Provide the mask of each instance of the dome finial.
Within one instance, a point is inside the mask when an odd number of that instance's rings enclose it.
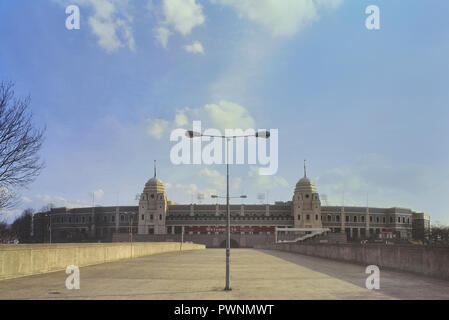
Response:
[[[154,161],[154,178],[158,177],[157,176],[156,161],[155,159]]]
[[[306,178],[307,177],[306,170],[306,159],[304,159],[304,177]]]

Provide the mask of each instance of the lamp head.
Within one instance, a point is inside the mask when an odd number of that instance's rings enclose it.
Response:
[[[186,131],[185,135],[187,136],[185,137],[191,138],[200,137],[201,135],[201,134],[192,130],[187,130],[189,131]]]
[[[263,138],[268,139],[270,136],[270,131],[266,130],[267,131],[260,131],[255,134],[256,137],[259,138]]]

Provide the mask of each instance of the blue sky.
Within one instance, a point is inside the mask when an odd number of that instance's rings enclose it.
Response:
[[[90,193],[95,191],[97,205],[134,204],[135,197],[153,174],[153,159],[158,159],[158,175],[166,184],[169,199],[186,204],[199,194],[223,193],[225,167],[218,165],[173,165],[170,161],[170,131],[182,124],[187,129],[194,120],[202,120],[205,127],[223,128],[226,123],[251,124],[256,128],[279,129],[279,169],[276,176],[261,177],[254,166],[240,165],[231,167],[232,194],[248,194],[247,204],[257,202],[257,193],[268,192],[268,201],[290,201],[297,180],[303,176],[303,159],[308,159],[308,174],[330,204],[362,205],[406,207],[429,213],[434,221],[449,223],[448,195],[449,183],[448,121],[449,39],[449,2],[442,0],[422,1],[270,0],[155,0],[151,1],[83,0],[0,1],[0,79],[15,81],[17,95],[31,95],[35,123],[47,126],[47,137],[42,152],[47,167],[29,188],[21,191],[22,207],[9,213],[9,218],[25,207],[39,208],[50,202],[58,206],[86,206],[92,203]],[[65,7],[71,4],[79,5],[81,15],[81,30],[67,30]],[[366,7],[373,4],[379,5],[381,30],[372,31],[365,29]],[[207,110],[217,110],[227,113],[223,118]]]

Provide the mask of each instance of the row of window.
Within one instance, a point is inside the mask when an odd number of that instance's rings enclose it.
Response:
[[[218,216],[214,215],[200,216],[190,216],[186,215],[178,216],[169,216],[168,215],[167,220],[187,220],[185,221],[192,220],[222,220],[226,219],[226,214],[222,214]],[[231,219],[234,220],[290,220],[293,218],[290,216],[249,216],[231,215]]]
[[[182,232],[183,226],[167,226],[166,229],[167,234],[181,234]],[[186,232],[186,234],[220,234],[220,232],[197,231],[196,231],[188,231],[190,232]],[[253,231],[249,232],[237,232],[240,234],[272,234],[275,232],[266,231],[268,232],[262,231]],[[149,234],[153,234],[154,232],[154,227],[149,227]],[[266,228],[266,226],[251,226],[249,227],[256,228]],[[193,228],[197,228],[200,226],[188,226]],[[275,229],[275,226],[271,226],[271,228]],[[236,233],[235,231],[234,234]]]
[[[154,215],[152,214],[151,213],[149,217],[151,222],[152,221],[154,220]],[[145,220],[145,215],[143,214],[142,213],[141,218],[142,221]],[[163,217],[161,213],[159,216],[159,220],[163,220]]]
[[[332,215],[327,215],[327,219],[322,214],[321,218],[317,213],[315,216],[316,221],[320,219],[323,221],[327,220],[329,222],[340,222],[340,215],[334,215],[334,219],[332,219]],[[352,216],[352,222],[365,222],[365,215],[359,216],[353,215],[355,216]],[[397,223],[405,223],[409,224],[410,222],[410,218],[408,217],[397,217]],[[345,217],[346,222],[350,222],[351,221],[351,217],[347,214]],[[376,215],[375,220],[376,223],[380,223],[380,217]],[[312,218],[311,217],[308,213],[306,216],[306,220],[308,221]],[[373,216],[369,216],[369,218],[370,222],[374,222],[374,218]],[[386,217],[382,217],[382,223],[386,223]],[[394,223],[394,218],[390,216],[390,223]],[[298,220],[301,220],[301,215],[297,215]]]
[[[52,217],[51,220],[52,223],[92,223],[92,216],[90,215],[88,216],[60,216]],[[102,218],[100,216],[96,216],[96,222],[98,222],[103,221],[104,223],[111,222],[115,222],[115,215],[103,215]],[[120,221],[123,222],[127,222],[128,220],[128,215],[121,214],[120,217]]]

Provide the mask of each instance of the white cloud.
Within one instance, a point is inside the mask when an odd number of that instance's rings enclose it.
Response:
[[[157,40],[161,45],[163,48],[167,48],[168,42],[169,37],[172,35],[172,32],[168,29],[164,27],[159,27],[155,29],[156,36],[155,34],[155,36]]]
[[[205,21],[205,17],[203,13],[203,8],[197,0],[163,0],[160,7],[154,5],[153,1],[149,0],[147,7],[149,11],[156,12],[159,19],[158,27],[155,28],[155,36],[157,41],[161,44],[163,48],[167,48],[169,37],[175,32],[185,36],[189,35],[195,27],[202,25]],[[185,47],[188,52],[199,53],[203,53],[204,49],[200,43]]]
[[[129,13],[129,0],[53,0],[60,4],[66,6],[70,4],[75,4],[81,6],[93,8],[93,13],[87,20],[90,27],[93,33],[98,39],[98,45],[104,49],[109,53],[112,53],[122,47],[128,47],[131,51],[135,51],[135,42],[131,25],[133,21],[133,17]]]
[[[94,196],[95,202],[100,201],[102,200],[105,193],[104,192],[102,189],[97,189],[99,190],[95,190],[92,192]]]
[[[211,128],[215,128],[220,130],[224,133],[224,129],[234,129],[239,128],[245,130],[249,128],[256,129],[256,122],[247,109],[238,104],[224,100],[223,100],[216,104],[207,104],[203,107],[195,108],[186,107],[182,109],[176,110],[174,118],[172,121],[161,119],[148,119],[147,133],[154,138],[159,139],[169,130],[172,130],[178,128],[186,128],[191,126],[193,121],[202,121],[202,129]]]
[[[34,207],[38,210],[44,206],[51,204],[55,207],[65,207],[70,208],[83,207],[87,207],[92,204],[82,200],[70,200],[65,198],[61,196],[43,195],[38,194],[34,197],[38,200],[33,200],[28,203],[32,202]],[[97,195],[102,199],[103,195],[100,196],[101,189],[97,191]]]
[[[281,188],[288,188],[289,184],[286,179],[280,176],[272,175],[259,175],[259,167],[251,166],[248,173],[249,183],[256,188],[263,190],[269,190]]]
[[[165,186],[168,191],[170,189],[180,191],[189,195],[194,195],[198,190],[198,188],[196,184],[172,184],[166,181]]]
[[[197,54],[197,53],[204,54],[204,49],[202,45],[199,41],[194,41],[191,45],[187,45],[184,47],[187,52]]]
[[[174,122],[177,127],[182,127],[187,125],[189,121],[188,118],[185,113],[185,110],[177,110],[176,113]]]
[[[243,21],[256,25],[258,30],[253,30],[246,28],[237,33],[232,42],[228,43],[227,65],[214,81],[211,81],[210,90],[211,98],[216,101],[222,99],[228,99],[245,103],[258,101],[259,95],[255,94],[266,72],[266,67],[272,59],[276,59],[277,54],[282,47],[283,42],[296,35],[319,18],[323,11],[337,8],[343,2],[339,0],[217,0],[211,0],[211,2],[229,8],[237,13]],[[259,103],[263,108],[263,101]]]
[[[344,196],[344,205],[366,206],[368,200],[369,206],[380,207],[390,207],[394,206],[410,208],[417,211],[424,211],[430,214],[434,219],[447,220],[447,212],[441,212],[445,198],[445,193],[449,188],[449,168],[436,168],[410,163],[406,164],[394,162],[383,156],[376,154],[366,154],[360,156],[352,163],[342,167],[332,169],[318,177],[315,181],[319,192],[327,195],[330,205],[342,205]],[[435,181],[435,176],[439,176],[441,178]]]
[[[269,30],[273,36],[291,36],[302,30],[306,26],[318,19],[318,12],[321,8],[330,9],[338,7],[342,2],[342,0],[284,0],[280,1],[270,0],[210,0],[214,3],[232,7],[240,17],[260,25]]]
[[[202,7],[196,0],[163,0],[163,13],[165,17],[164,23],[172,27],[181,34],[185,36],[191,33],[192,29],[204,23],[205,19],[203,14]]]
[[[147,119],[148,126],[147,127],[147,133],[154,138],[159,139],[160,139],[169,125],[169,122],[165,120],[161,119]]]
[[[204,199],[210,199],[211,195],[215,195],[219,193],[218,192],[217,189],[213,188],[200,188],[195,184],[175,184],[173,185],[169,183],[165,183],[166,188],[167,190],[171,190],[182,193],[176,197],[181,198],[182,198],[182,194],[186,195],[188,196],[190,201],[196,202],[198,194],[200,194],[204,195]]]
[[[220,190],[224,190],[226,187],[226,180],[225,176],[220,173],[219,171],[212,169],[210,169],[206,167],[206,168],[202,169],[200,172],[199,176],[201,177],[202,181],[216,189]]]
[[[249,114],[248,110],[241,106],[235,103],[223,100],[216,104],[208,104],[204,106],[204,110],[206,114],[207,119],[214,128],[225,129],[233,129],[237,128],[246,129],[251,128],[255,129],[255,121],[253,117]]]

